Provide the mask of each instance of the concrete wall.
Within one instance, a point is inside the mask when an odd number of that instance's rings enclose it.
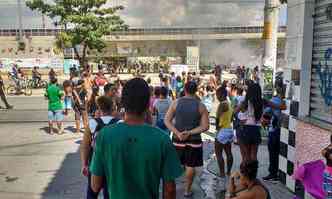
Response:
[[[253,61],[249,59],[253,55],[258,56],[255,65],[260,62],[260,56],[262,52],[262,41],[259,39],[233,39],[231,40],[225,39],[223,40],[174,40],[128,41],[109,41],[107,46],[103,51],[103,55],[106,57],[140,57],[161,56],[182,57],[186,57],[186,46],[200,46],[201,48],[202,64],[209,64],[213,63],[224,64],[228,64],[226,60],[221,57],[228,57],[233,56],[227,60],[235,60],[234,63],[244,64],[248,64]],[[18,43],[15,37],[0,37],[0,58],[10,58],[14,59],[19,58],[45,58],[62,57],[62,54],[57,55],[53,52],[55,40],[55,36],[35,36],[29,39],[25,38],[26,47],[25,51],[17,51],[18,47]],[[278,53],[280,58],[283,59],[285,44],[284,39],[279,39],[279,45]],[[72,52],[70,51],[64,56],[68,58],[72,58]],[[95,57],[96,53],[89,51],[89,58]],[[126,54],[125,48],[131,49]],[[46,52],[46,48],[50,50],[50,52]],[[241,56],[240,52],[244,52]]]
[[[19,51],[18,48],[18,42],[15,37],[0,37],[0,58],[48,58],[56,56],[57,57],[62,57],[62,54],[56,55],[53,50],[54,48],[55,37],[53,36],[35,36],[37,37],[29,38],[25,38],[25,41],[26,47],[24,51]]]

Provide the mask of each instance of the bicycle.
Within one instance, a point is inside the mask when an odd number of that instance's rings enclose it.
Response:
[[[35,88],[33,89],[42,88],[46,88],[48,83],[47,81],[43,80],[39,80],[39,81],[36,79],[31,79],[27,80],[29,82],[27,83],[30,88]]]
[[[26,96],[31,96],[32,94],[32,90],[28,85],[28,80],[26,79],[18,79],[17,82],[14,83],[16,84],[12,84],[7,87],[6,91],[8,95],[17,95],[24,94]]]

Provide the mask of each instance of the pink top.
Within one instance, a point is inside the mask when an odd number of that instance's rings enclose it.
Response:
[[[243,112],[240,112],[238,115],[239,120],[244,121],[245,121],[245,125],[261,126],[259,125],[261,125],[260,120],[258,121],[257,122],[254,114],[254,109],[253,105],[249,102],[248,105],[248,107],[247,111]]]

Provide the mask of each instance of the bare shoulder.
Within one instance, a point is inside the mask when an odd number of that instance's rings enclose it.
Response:
[[[200,100],[199,105],[199,112],[202,113],[208,112],[206,107]]]
[[[251,192],[254,194],[255,194],[255,198],[260,199],[266,199],[268,195],[268,194],[265,189],[261,186],[256,186],[252,188]]]

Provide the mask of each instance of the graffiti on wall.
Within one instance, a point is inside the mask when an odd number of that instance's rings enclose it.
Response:
[[[325,51],[323,63],[320,61],[317,67],[317,72],[319,76],[320,80],[320,84],[319,86],[321,94],[324,99],[324,101],[327,106],[331,106],[332,104],[332,68],[329,68],[328,66],[328,62],[331,58],[332,54],[332,48],[329,48]]]

